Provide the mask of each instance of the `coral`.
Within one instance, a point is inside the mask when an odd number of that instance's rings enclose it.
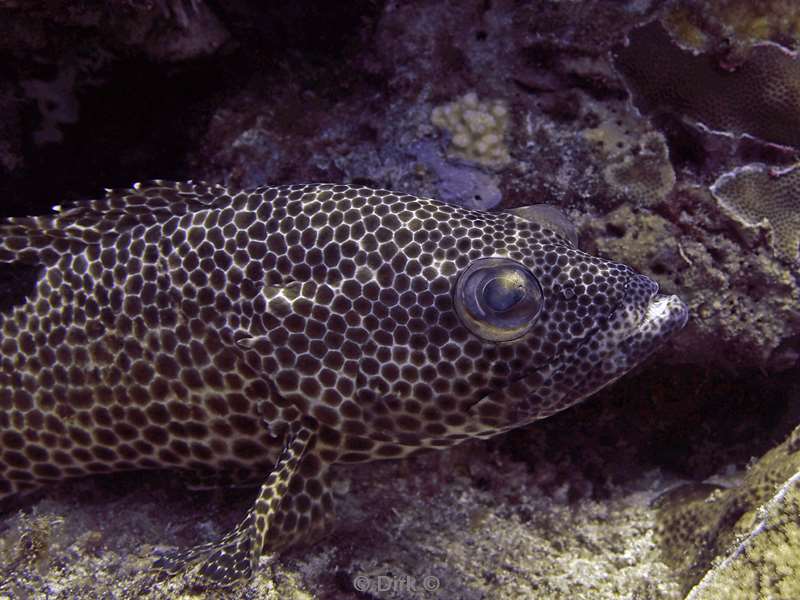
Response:
[[[639,205],[651,205],[665,198],[671,191],[676,181],[675,173],[669,158],[669,150],[663,135],[648,128],[646,123],[627,112],[623,113],[612,109],[594,109],[598,117],[602,119],[598,125],[583,131],[583,137],[593,144],[596,151],[607,165],[603,170],[603,178],[610,187],[612,194],[618,195]]]
[[[688,595],[686,600],[770,600],[776,598],[800,598],[800,496],[800,472],[796,472],[780,489],[775,495],[759,512],[757,521],[748,535],[721,563],[714,567]]]
[[[708,50],[724,38],[738,44],[745,45],[763,41],[772,41],[786,43],[794,47],[800,40],[800,6],[793,0],[760,0],[756,2],[749,0],[684,0],[667,12],[663,22],[670,32],[682,45],[699,50]]]
[[[676,180],[674,170],[669,160],[669,152],[664,138],[659,132],[652,132],[643,137],[635,151],[624,156],[619,162],[609,164],[604,170],[604,178],[612,187],[622,190],[625,195],[644,205],[650,205],[663,199],[671,192]]]
[[[518,8],[515,12],[515,20],[524,34],[517,43],[540,43],[545,40],[557,47],[583,51],[591,54],[605,51],[612,45],[619,42],[630,28],[649,20],[664,4],[664,0],[639,0],[635,2],[621,2],[605,0],[583,0],[579,2],[568,1],[528,2],[516,3]]]
[[[692,484],[675,490],[661,498],[658,504],[660,508],[658,535],[664,557],[683,577],[687,588],[695,584],[703,575],[715,557],[726,551],[736,538],[752,530],[758,515],[758,508],[776,493],[784,482],[800,470],[800,426],[781,444],[771,450],[749,468],[739,484],[727,489],[714,486]],[[771,553],[791,553],[792,545],[779,539],[772,544]],[[797,522],[797,512],[795,508],[793,519]]]
[[[480,100],[475,92],[470,92],[454,101],[434,108],[431,114],[432,123],[450,135],[448,155],[487,167],[502,167],[509,163],[510,158],[505,139],[509,122],[509,109],[503,100]]]
[[[641,118],[633,111],[609,105],[598,103],[591,103],[588,99],[584,99],[583,104],[588,107],[587,112],[596,123],[582,132],[583,137],[592,144],[594,150],[602,158],[603,162],[616,162],[628,155],[638,146],[640,138],[651,130]]]
[[[796,166],[778,171],[767,166],[754,164],[741,167],[720,177],[711,188],[711,192],[723,208],[747,227],[757,227],[766,224],[771,233],[773,247],[776,255],[782,259],[791,262],[800,259],[799,249],[800,243],[800,168]]]
[[[753,46],[737,64],[725,63],[730,57],[720,59],[710,53],[698,54],[676,45],[658,21],[630,32],[628,45],[616,49],[613,59],[632,91],[632,98],[637,108],[646,112],[664,112],[678,114],[712,131],[737,136],[746,135],[776,144],[800,147],[800,62],[795,55],[774,43],[764,43]]]

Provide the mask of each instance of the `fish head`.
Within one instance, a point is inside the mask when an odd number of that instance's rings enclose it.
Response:
[[[687,307],[675,296],[659,295],[657,284],[624,265],[581,252],[551,215],[478,212],[431,200],[363,188],[336,186],[274,195],[265,229],[284,238],[268,237],[261,267],[294,280],[294,290],[270,291],[260,305],[249,303],[247,314],[236,317],[239,325],[257,325],[252,348],[259,370],[267,372],[282,398],[327,426],[356,435],[374,434],[407,441],[438,440],[441,445],[476,435],[490,435],[540,419],[571,406],[640,363],[687,320]],[[285,220],[294,214],[291,228]]]
[[[685,324],[688,317],[687,307],[677,296],[660,294],[658,283],[622,264],[584,253],[564,238],[535,223],[515,220],[504,225],[515,230],[516,248],[510,252],[475,259],[460,273],[454,289],[454,309],[462,325],[469,330],[471,339],[481,341],[483,354],[476,367],[488,367],[490,388],[467,410],[472,417],[466,428],[491,434],[544,418],[575,404],[620,377],[647,358],[671,335]],[[464,352],[471,350],[465,343]]]

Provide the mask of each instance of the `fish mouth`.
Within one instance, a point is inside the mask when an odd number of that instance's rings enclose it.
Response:
[[[688,320],[689,313],[687,305],[675,295],[671,295],[655,293],[646,308],[634,335],[651,330],[659,332],[661,336],[666,336],[673,332],[682,328]]]

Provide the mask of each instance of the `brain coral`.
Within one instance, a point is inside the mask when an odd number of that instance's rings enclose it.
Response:
[[[744,61],[736,65],[725,65],[723,60],[708,54],[696,54],[675,44],[661,24],[655,22],[630,32],[628,44],[615,50],[613,58],[615,66],[623,75],[631,90],[634,103],[642,111],[676,113],[711,130],[731,135],[746,135],[776,144],[800,147],[800,62],[794,54],[773,43],[762,43],[752,47]]]
[[[800,242],[800,170],[797,166],[781,171],[774,170],[764,165],[746,165],[720,177],[711,188],[711,192],[726,211],[749,227],[755,227],[766,222],[771,229],[773,246],[776,256],[788,261],[797,261]]]
[[[470,92],[452,102],[434,108],[431,115],[431,120],[434,125],[450,133],[450,145],[447,155],[489,167],[503,167],[511,160],[504,140],[508,126],[509,112],[505,103],[501,100],[481,101],[475,92]]]

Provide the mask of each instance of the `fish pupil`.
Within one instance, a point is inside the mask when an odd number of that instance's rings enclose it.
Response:
[[[504,312],[510,309],[521,301],[525,295],[525,289],[522,283],[511,278],[499,276],[491,279],[487,282],[483,289],[483,296],[485,304],[491,309],[496,312]]]

